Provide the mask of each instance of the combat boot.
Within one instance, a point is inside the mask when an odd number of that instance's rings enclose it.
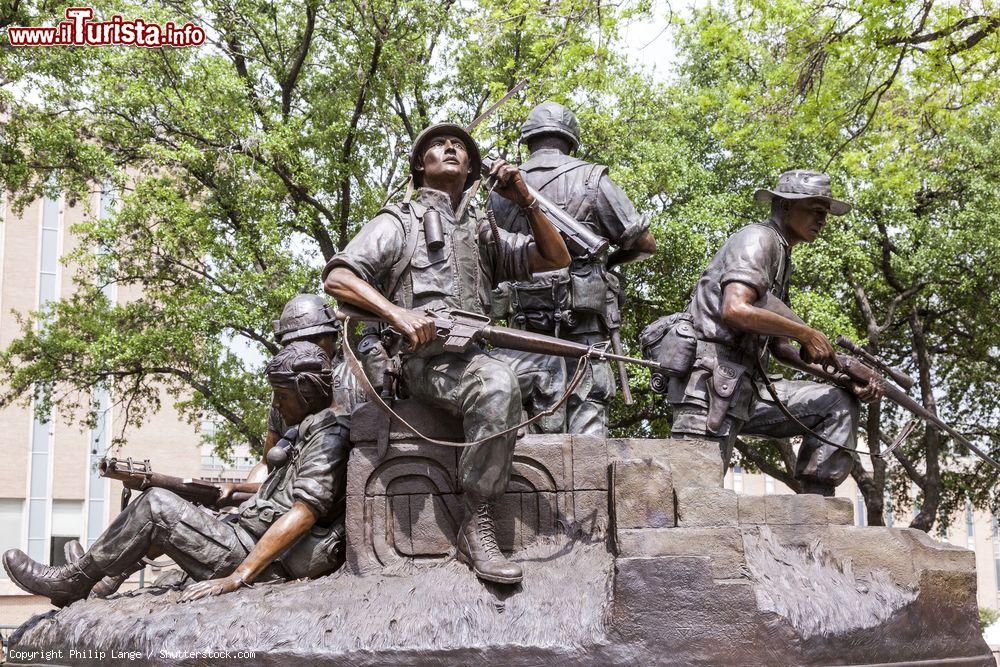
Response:
[[[90,597],[104,598],[116,592],[131,575],[144,567],[140,562],[128,571],[118,575],[103,577],[93,588],[90,593]],[[75,540],[70,540],[64,546],[64,554],[68,563],[74,563],[81,559],[85,552],[79,541]]]
[[[86,555],[76,562],[56,567],[44,565],[33,560],[19,549],[10,549],[3,554],[3,566],[11,580],[20,588],[30,593],[49,598],[53,605],[63,607],[75,601],[86,598],[103,573],[96,565],[91,557]]]
[[[519,583],[522,579],[522,569],[519,565],[508,560],[501,551],[496,542],[495,527],[490,505],[486,503],[472,504],[466,503],[462,524],[457,538],[458,556],[460,560],[469,564],[478,578],[496,583],[511,584]]]
[[[836,488],[833,484],[810,480],[802,480],[802,494],[813,494],[828,497],[834,497]]]

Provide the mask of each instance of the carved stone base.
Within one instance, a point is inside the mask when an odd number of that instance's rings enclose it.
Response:
[[[510,665],[704,665],[995,664],[978,630],[974,552],[938,542],[912,529],[854,527],[850,502],[813,496],[738,496],[724,489],[717,445],[693,440],[604,440],[573,436],[528,436],[517,443],[514,477],[497,513],[500,541],[525,568],[522,586],[485,585],[451,557],[460,505],[453,480],[459,449],[419,442],[414,435],[365,413],[356,416],[348,478],[348,565],[335,575],[319,580],[257,587],[184,605],[176,604],[177,591],[152,591],[78,603],[27,622],[12,638],[11,663],[30,662],[31,651],[62,650],[58,658],[37,653],[35,660],[71,664],[132,664],[127,651],[140,651],[140,662],[177,664],[178,651],[229,651],[232,664],[288,664],[289,660],[341,665],[432,665],[486,663]],[[431,437],[459,437],[454,420],[416,412]],[[253,658],[239,658],[236,651],[254,651]]]

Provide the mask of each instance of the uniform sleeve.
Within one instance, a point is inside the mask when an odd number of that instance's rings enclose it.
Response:
[[[649,221],[647,217],[639,215],[633,204],[623,190],[605,174],[600,177],[597,195],[596,208],[597,216],[603,228],[607,238],[621,249],[630,249],[641,235],[649,229]]]
[[[760,225],[751,225],[734,234],[726,243],[723,249],[722,272],[720,284],[723,289],[729,282],[740,282],[752,287],[760,298],[771,289],[777,279],[777,272],[783,250],[775,233]]]
[[[367,223],[341,252],[337,253],[327,264],[322,274],[323,280],[334,268],[341,267],[348,268],[364,280],[384,293],[387,286],[385,282],[389,275],[393,265],[401,258],[405,248],[404,230],[399,220],[392,214],[382,213]]]
[[[331,408],[338,417],[349,418],[357,404],[365,401],[366,397],[363,389],[350,368],[346,360],[340,358],[339,362],[333,367],[332,397]]]
[[[491,228],[488,222],[484,220],[480,222],[478,230],[480,247],[485,250],[488,262],[492,270],[492,286],[496,287],[499,283],[506,281],[527,281],[531,279],[531,274],[528,249],[534,242],[533,238],[529,235],[508,231],[498,226],[499,245],[496,244]]]
[[[303,501],[321,518],[330,515],[336,501],[344,496],[345,490],[346,468],[349,445],[345,430],[332,414],[318,422],[312,425],[304,437],[306,441],[300,450],[297,473],[292,484],[292,500]]]

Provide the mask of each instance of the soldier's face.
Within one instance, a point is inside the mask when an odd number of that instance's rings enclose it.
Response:
[[[276,408],[285,422],[289,426],[299,424],[309,413],[309,406],[304,404],[293,389],[282,387],[273,387],[272,407]]]
[[[812,242],[819,236],[826,224],[830,208],[828,203],[821,199],[804,199],[800,200],[793,200],[785,219],[786,228],[795,241]]]
[[[469,174],[469,157],[465,145],[459,138],[449,135],[442,135],[431,140],[427,147],[423,156],[423,182],[425,186],[440,189],[450,189],[455,183],[464,184]]]

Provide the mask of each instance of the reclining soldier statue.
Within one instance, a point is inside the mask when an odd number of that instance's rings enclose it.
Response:
[[[152,488],[126,507],[78,560],[55,568],[38,563],[16,548],[3,553],[3,566],[13,582],[26,591],[49,598],[58,607],[86,597],[98,581],[131,570],[142,557],[165,554],[196,581],[183,592],[181,601],[230,592],[257,580],[274,580],[321,576],[335,571],[343,561],[343,526],[347,458],[350,446],[347,426],[331,407],[331,364],[326,352],[312,343],[296,341],[281,351],[268,363],[265,373],[274,391],[273,403],[286,423],[299,426],[283,465],[274,468],[258,491],[232,514],[216,514],[197,506],[164,489]]]
[[[348,302],[378,316],[407,338],[413,349],[402,357],[401,379],[410,397],[441,407],[462,420],[465,438],[473,445],[465,447],[460,458],[457,483],[463,493],[464,511],[457,539],[458,555],[481,579],[509,584],[521,581],[522,567],[506,559],[497,546],[491,505],[504,494],[511,474],[516,432],[493,436],[517,425],[521,414],[521,395],[516,376],[510,367],[479,347],[458,353],[444,351],[432,320],[408,309],[456,308],[484,315],[490,310],[490,291],[502,280],[527,280],[532,272],[558,269],[569,265],[570,258],[562,238],[527,192],[518,169],[498,159],[489,173],[497,192],[512,201],[529,216],[531,236],[492,228],[470,200],[481,171],[482,158],[474,139],[459,125],[444,123],[431,126],[415,139],[410,156],[411,177],[417,189],[414,199],[383,208],[327,265],[323,273],[325,290],[340,302]]]

